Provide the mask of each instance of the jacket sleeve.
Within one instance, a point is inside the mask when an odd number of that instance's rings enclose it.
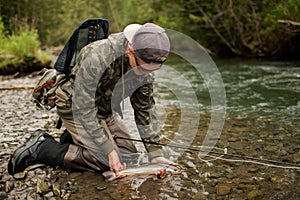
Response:
[[[86,132],[81,135],[81,141],[86,142],[84,145],[89,149],[96,151],[100,151],[105,153],[106,155],[112,151],[114,147],[111,141],[107,138],[105,130],[99,123],[97,116],[97,107],[95,104],[95,96],[96,92],[101,76],[105,70],[107,65],[104,60],[101,56],[101,52],[97,52],[91,47],[86,47],[79,56],[77,64],[77,69],[76,76],[74,84],[74,91],[72,99],[72,104],[73,116],[75,123],[79,123],[83,126]]]
[[[163,152],[161,146],[147,143],[146,142],[160,142],[159,125],[155,111],[155,102],[153,96],[153,84],[149,83],[142,86],[137,89],[130,98],[132,107],[133,107],[136,124],[141,137],[144,142],[144,145],[148,153],[149,160],[151,161],[152,158],[160,156],[163,156]]]

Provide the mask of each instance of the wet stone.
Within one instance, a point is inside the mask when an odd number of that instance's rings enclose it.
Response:
[[[216,172],[212,172],[214,171],[208,173],[208,175],[209,178],[220,178],[221,176],[222,175]]]
[[[2,179],[1,177],[1,182],[5,182],[9,180],[10,180],[10,176],[7,174],[3,174]]]
[[[71,197],[71,193],[67,193],[61,198],[64,200],[66,200],[70,198]]]
[[[61,185],[57,182],[56,182],[52,184],[52,189],[53,193],[57,196],[60,196],[61,194]]]
[[[248,172],[251,173],[256,173],[259,169],[256,167],[249,167]]]
[[[47,198],[55,196],[53,195],[55,194],[51,191],[47,193],[48,194],[42,195]]]
[[[266,137],[270,134],[267,132],[262,132],[258,135],[261,137]]]
[[[244,146],[241,142],[232,142],[231,144],[230,142],[230,147],[236,150],[241,150],[245,147]]]
[[[251,200],[252,200],[263,197],[264,195],[264,193],[260,190],[254,190],[250,192],[249,192],[247,196],[248,199]]]
[[[233,137],[232,137],[227,140],[230,142],[237,142],[239,140],[237,138]]]
[[[293,154],[296,152],[294,150],[289,148],[290,149],[285,150],[288,152],[286,153]]]
[[[217,195],[218,195],[222,196],[230,194],[231,190],[231,185],[229,184],[221,184],[217,186]]]
[[[40,194],[45,194],[50,191],[50,185],[49,183],[44,181],[40,179],[38,179],[37,184],[37,193]]]
[[[45,113],[43,114],[42,114],[41,118],[44,119],[48,119],[49,117],[49,115]]]
[[[8,196],[5,192],[1,192],[0,190],[0,199],[7,199],[8,197]]]
[[[17,180],[22,180],[26,178],[26,173],[24,172],[19,172],[21,173],[14,174],[14,176],[13,177]]]
[[[11,191],[14,187],[14,182],[10,181],[6,181],[4,187],[4,191],[7,193]]]
[[[0,171],[1,175],[0,176],[0,180],[2,177],[2,173],[5,172],[6,168],[5,170],[5,167],[0,167]],[[0,159],[0,162],[2,162],[2,159]]]
[[[195,200],[207,200],[208,199],[207,195],[204,194],[200,192],[192,196],[192,199]]]
[[[69,175],[71,179],[74,179],[79,177],[83,174],[80,172],[71,172],[73,173],[69,173],[71,174]]]
[[[245,190],[248,191],[253,190],[257,187],[255,185],[247,184],[238,184],[237,187],[237,189]]]
[[[263,150],[267,151],[274,152],[278,150],[278,146],[273,146],[269,145],[263,148],[265,149]]]
[[[67,192],[72,193],[74,193],[78,191],[78,188],[74,185],[70,185],[67,190]]]
[[[101,183],[97,185],[96,189],[99,191],[101,191],[107,189],[106,183],[105,182],[101,182]]]

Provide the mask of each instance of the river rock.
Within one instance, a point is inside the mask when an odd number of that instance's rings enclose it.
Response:
[[[231,148],[235,150],[241,150],[245,147],[244,146],[241,142],[231,142],[230,145]]]
[[[0,192],[0,199],[7,199],[8,197],[8,195],[4,192]]]
[[[54,196],[54,193],[51,191],[47,193],[43,196],[47,199],[49,199]]]
[[[238,140],[238,138],[232,137],[227,140],[230,142],[237,142]]]
[[[26,199],[29,200],[36,200],[37,199],[37,195],[34,190],[32,190],[28,192],[26,196]]]
[[[208,198],[206,195],[200,192],[198,193],[197,193],[194,195],[192,197],[193,200],[207,200]]]
[[[287,151],[287,153],[292,154],[296,153],[295,152],[293,149],[289,148],[285,151]]]
[[[17,180],[21,180],[26,178],[26,173],[24,172],[19,172],[21,173],[17,173],[12,176]]]
[[[40,179],[38,179],[37,182],[37,193],[40,194],[45,194],[50,191],[50,185],[49,183],[44,181]]]
[[[4,187],[5,192],[8,193],[14,188],[14,182],[10,181],[6,181]]]
[[[60,196],[61,194],[61,185],[57,182],[56,182],[52,184],[52,189],[53,193],[57,196]]]
[[[97,185],[96,189],[99,191],[107,189],[107,187],[105,183],[106,182],[101,182]]]
[[[247,191],[253,190],[257,187],[255,185],[247,184],[241,183],[243,184],[238,184],[237,187],[237,189],[240,189],[244,191],[246,190]]]
[[[218,195],[222,196],[230,194],[231,190],[231,185],[229,184],[221,184],[217,186],[217,195]]]
[[[270,134],[267,132],[262,132],[258,135],[261,137],[263,137],[263,138],[268,136]]]
[[[66,200],[70,198],[71,197],[71,193],[67,193],[61,198],[64,200]]]
[[[267,145],[269,146],[265,146],[264,149],[265,151],[274,152],[278,150],[278,146],[272,145]]]
[[[264,193],[260,190],[254,190],[250,192],[249,192],[247,196],[247,198],[248,200],[252,200],[263,197],[264,195]]]

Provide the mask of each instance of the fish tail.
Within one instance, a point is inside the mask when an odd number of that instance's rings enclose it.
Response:
[[[103,173],[102,174],[105,178],[107,181],[112,181],[116,179],[117,179],[117,177],[115,173],[111,171],[106,171]]]

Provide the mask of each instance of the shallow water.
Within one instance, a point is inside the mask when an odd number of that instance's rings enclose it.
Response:
[[[201,156],[195,151],[179,151],[179,149],[166,147],[165,149],[170,158],[176,160],[183,169],[183,174],[173,176],[160,180],[153,176],[127,177],[117,181],[106,183],[101,175],[89,172],[81,173],[48,168],[41,168],[31,171],[25,178],[17,179],[7,175],[6,167],[9,154],[13,151],[16,146],[24,141],[24,136],[28,136],[31,131],[40,128],[46,128],[55,138],[59,137],[61,131],[54,128],[57,118],[54,111],[46,112],[37,111],[30,99],[31,90],[7,90],[0,91],[1,113],[0,120],[1,166],[0,197],[7,197],[11,199],[159,199],[289,199],[300,199],[300,170],[277,168],[248,162],[216,160],[211,158]],[[227,155],[222,155],[222,158],[248,161],[252,158],[259,158],[258,162],[284,166],[300,166],[300,124],[299,120],[300,96],[300,64],[296,62],[283,62],[231,59],[233,60],[217,60],[216,65],[221,73],[226,93],[226,110],[225,121],[220,138],[211,138],[216,144],[210,155],[219,156],[227,149]],[[162,71],[157,78],[156,89],[157,93],[156,99],[165,137],[172,139],[181,144],[201,145],[209,128],[212,108],[207,84],[201,76],[183,60],[174,57],[165,65],[172,65],[175,71]],[[30,75],[13,80],[0,81],[0,86],[25,84],[32,85],[38,77]],[[51,186],[49,190],[41,195],[36,193],[38,179],[46,180]],[[134,137],[138,137],[135,126],[131,123],[133,114],[126,108],[126,118]],[[60,194],[53,193],[54,183],[60,184]],[[190,101],[191,93],[195,93],[197,100],[197,105]],[[144,151],[142,144],[137,144],[140,151]],[[146,157],[141,155],[141,162],[146,162]],[[181,80],[177,73],[182,75],[187,81]],[[182,100],[189,96],[187,105]],[[273,160],[278,162],[267,162],[266,159]],[[168,143],[167,138],[163,141]],[[204,161],[210,159],[210,162]]]
[[[226,111],[231,115],[243,117],[244,116],[250,116],[275,120],[282,120],[288,123],[293,122],[298,122],[300,116],[299,112],[300,104],[300,62],[286,62],[259,60],[251,60],[228,59],[224,60],[215,60],[215,63],[221,75],[226,92]],[[190,65],[186,62],[181,60],[175,59],[169,62],[175,70],[187,79],[193,88],[193,92],[197,95],[202,110],[209,111],[211,103],[211,99],[209,95],[207,84],[199,73]],[[172,72],[162,70],[160,73],[158,83],[163,83],[168,82],[179,86],[182,84]],[[159,97],[169,100],[165,104],[170,105],[170,99],[175,106],[176,99],[172,97],[169,91],[162,87],[158,88]],[[188,92],[186,90],[181,92]]]

